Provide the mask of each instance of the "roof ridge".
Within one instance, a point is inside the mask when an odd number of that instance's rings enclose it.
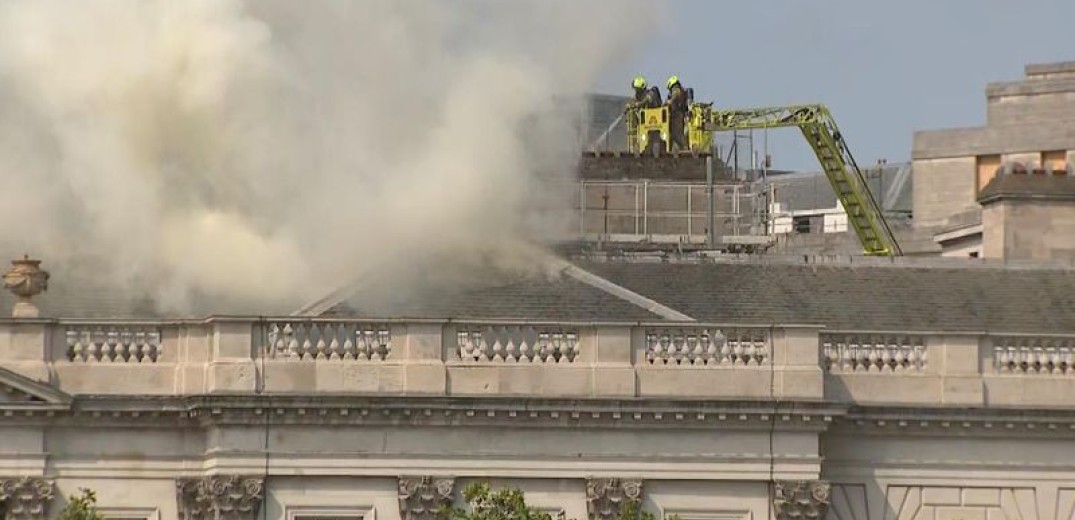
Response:
[[[670,321],[695,322],[697,320],[657,301],[630,290],[607,279],[599,276],[563,260],[565,267],[560,272],[578,281],[621,299]]]

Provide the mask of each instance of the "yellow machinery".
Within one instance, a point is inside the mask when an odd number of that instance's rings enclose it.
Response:
[[[713,111],[703,128],[711,132],[737,130],[797,127],[808,141],[845,212],[863,247],[865,254],[875,256],[902,256],[902,251],[869,188],[864,177],[829,111],[825,106],[817,104],[795,106]]]
[[[629,151],[633,153],[667,151],[669,141],[669,110],[667,106],[663,106],[656,108],[645,108],[633,109],[628,112],[627,122],[628,146]]]
[[[901,256],[902,252],[897,242],[828,109],[822,105],[806,105],[725,110],[713,110],[712,103],[692,103],[684,130],[689,139],[687,155],[708,154],[712,148],[714,132],[787,127],[797,127],[807,140],[819,161],[867,255],[878,256]],[[668,107],[634,109],[628,112],[628,150],[636,154],[653,152],[658,156],[673,152],[670,134]]]
[[[628,150],[632,153],[652,152],[657,154],[673,152],[670,136],[670,115],[667,105],[656,108],[646,108],[632,109],[627,112],[626,123],[628,139]],[[713,133],[704,126],[710,121],[712,112],[712,103],[692,103],[689,108],[688,119],[685,129],[690,147],[682,152],[709,153],[713,143]]]
[[[714,132],[706,128],[706,126],[712,118],[712,103],[692,103],[689,108],[687,127],[688,144],[691,151],[696,153],[709,152],[712,148],[713,144]]]

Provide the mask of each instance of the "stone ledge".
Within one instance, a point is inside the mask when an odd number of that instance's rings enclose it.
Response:
[[[1042,200],[1075,201],[1075,176],[1068,175],[1042,174],[1003,174],[995,176],[981,191],[977,201],[984,206],[998,201],[1011,199],[1022,200]]]
[[[1062,62],[1043,63],[1033,64],[1027,64],[1024,69],[1025,75],[1030,79],[1037,79],[1036,76],[1069,75],[1075,76],[1075,61],[1066,61]]]
[[[957,158],[972,158],[978,155],[1036,153],[1046,150],[1075,149],[1075,133],[1070,122],[1057,121],[1050,124],[1042,123],[1032,123],[1005,125],[990,127],[977,127],[916,131],[913,137],[912,159],[916,161]]]
[[[1026,96],[1071,92],[1075,92],[1075,78],[1059,77],[1060,78],[1040,79],[1029,81],[1007,82],[997,82],[989,83],[986,88],[986,97],[990,100],[1001,97]]]

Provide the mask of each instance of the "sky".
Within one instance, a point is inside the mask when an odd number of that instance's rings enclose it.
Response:
[[[597,89],[606,93],[626,93],[631,79],[640,73],[663,88],[668,75],[677,74],[685,85],[694,88],[697,100],[714,100],[719,107],[747,107],[819,102],[829,106],[860,166],[885,158],[891,163],[909,160],[914,130],[984,125],[986,83],[1020,80],[1025,64],[1075,60],[1075,0],[905,0],[889,2],[870,0],[764,0],[746,1],[671,0],[654,3],[656,15],[662,17],[662,28],[633,60],[611,68]],[[770,133],[769,148],[775,168],[817,170],[816,160],[796,130],[788,129]],[[756,147],[761,150],[764,136],[756,134]]]

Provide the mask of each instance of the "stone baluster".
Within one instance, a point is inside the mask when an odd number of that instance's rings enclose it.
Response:
[[[826,481],[776,481],[774,485],[774,506],[776,520],[821,520],[825,518],[830,502],[830,484]]]
[[[261,507],[264,493],[263,478],[258,476],[215,475],[202,478],[185,478],[176,480],[178,514],[179,520],[254,520]]]
[[[642,499],[642,479],[602,478],[592,478],[586,480],[586,495],[588,516],[590,520],[611,520],[619,517],[627,505],[632,503],[639,504]]]
[[[451,505],[453,499],[454,483],[454,478],[441,478],[429,476],[419,477],[399,477],[398,484],[398,490],[399,512],[401,520],[432,520],[436,519],[440,510]]]
[[[47,508],[53,496],[54,481],[33,477],[20,477],[18,478],[0,478],[0,510],[6,512],[5,519],[10,520],[43,520],[48,517]]]

